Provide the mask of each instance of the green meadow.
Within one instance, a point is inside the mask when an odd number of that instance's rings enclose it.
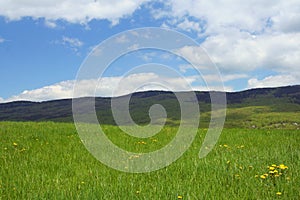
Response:
[[[138,174],[119,172],[104,165],[93,157],[86,149],[82,143],[76,131],[74,124],[70,123],[40,122],[0,122],[0,199],[171,199],[292,199],[300,199],[300,137],[299,130],[294,127],[277,128],[275,124],[266,122],[262,129],[230,128],[225,128],[213,150],[204,159],[199,159],[198,154],[207,130],[208,129],[200,128],[196,137],[190,148],[178,160],[167,167],[153,172]],[[128,137],[115,126],[107,125],[103,127],[108,137],[117,145],[129,151],[142,152],[148,152],[163,147],[175,136],[177,127],[165,126],[160,133],[150,138],[140,139]],[[234,112],[241,113],[237,110],[232,109],[228,117],[235,117]],[[261,118],[272,119],[261,112]],[[265,126],[268,124],[273,124],[273,126]],[[254,118],[249,124],[253,123]]]

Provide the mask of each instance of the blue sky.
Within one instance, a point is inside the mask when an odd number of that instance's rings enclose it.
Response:
[[[118,33],[131,29],[147,27],[160,27],[172,29],[187,35],[199,43],[205,50],[220,72],[226,91],[235,91],[260,87],[270,87],[300,84],[300,2],[296,0],[286,1],[250,1],[246,2],[235,0],[225,3],[217,1],[170,0],[162,1],[141,1],[126,0],[122,1],[106,0],[90,1],[72,0],[49,0],[41,1],[29,0],[21,2],[17,0],[0,0],[0,101],[30,100],[39,101],[72,97],[73,85],[80,66],[95,46]],[[99,86],[97,95],[108,96],[126,71],[143,64],[152,63],[159,63],[172,67],[188,79],[193,77],[194,73],[187,62],[166,52],[155,50],[140,50],[116,60],[103,76],[103,86]],[[146,71],[127,77],[126,87],[133,90],[118,91],[118,95],[132,92],[157,72]],[[183,90],[182,83],[165,74],[163,79],[174,81],[174,89]],[[205,85],[199,85],[193,78],[192,89],[205,90]],[[186,51],[185,55],[192,59],[196,56],[194,51]],[[150,86],[145,89],[157,89]],[[136,82],[138,76],[140,81]],[[88,81],[84,84],[89,85]]]

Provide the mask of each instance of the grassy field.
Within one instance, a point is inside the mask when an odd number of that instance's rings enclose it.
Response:
[[[300,130],[234,129],[224,129],[218,143],[210,154],[205,159],[199,159],[198,155],[206,130],[200,129],[192,145],[184,155],[170,166],[154,172],[142,174],[132,174],[120,172],[105,166],[98,161],[85,149],[78,136],[74,125],[70,123],[36,122],[0,122],[0,199],[169,199],[280,199],[300,199]],[[177,127],[165,127],[161,133],[156,136],[142,140],[134,139],[127,137],[115,126],[105,126],[104,128],[109,138],[121,147],[131,151],[140,151],[147,152],[163,146],[173,137]]]

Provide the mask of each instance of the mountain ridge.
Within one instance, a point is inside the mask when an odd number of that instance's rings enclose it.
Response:
[[[269,113],[296,113],[300,113],[300,85],[296,85],[294,86],[290,86],[271,88],[260,88],[252,89],[236,92],[226,92],[228,111],[229,109],[229,120],[230,118],[230,112],[239,110],[241,112],[245,112],[245,108],[248,108],[247,112],[252,109],[251,115],[256,114],[257,106]],[[0,121],[45,121],[68,122],[73,122],[72,107],[72,99],[59,99],[57,100],[53,100],[40,102],[24,101],[19,101],[4,103],[0,103]],[[153,104],[160,104],[166,109],[168,116],[168,122],[171,124],[177,123],[180,118],[180,110],[179,104],[174,93],[169,91],[145,91],[131,94],[130,104],[129,106],[131,115],[134,121],[139,124],[146,124],[150,122],[148,111]],[[98,118],[101,123],[115,125],[112,114],[110,105],[112,98],[126,98],[128,95],[117,97],[95,97],[95,108],[96,108]],[[210,92],[205,92],[195,91],[202,115],[204,112],[204,121],[209,121],[210,103]],[[83,97],[75,99],[93,98],[93,97]],[[217,93],[219,91],[211,91]]]

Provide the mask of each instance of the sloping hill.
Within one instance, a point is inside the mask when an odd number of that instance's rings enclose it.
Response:
[[[278,127],[297,128],[300,123],[300,85],[296,86],[273,88],[254,89],[238,92],[226,93],[228,103],[226,126],[229,127]],[[41,102],[33,102],[23,101],[6,103],[0,104],[0,121],[48,121],[69,122],[73,122],[72,109],[72,99],[64,99],[62,100],[57,100]],[[148,115],[149,108],[154,104],[160,104],[166,109],[168,116],[167,121],[170,125],[179,123],[180,115],[180,109],[179,104],[174,93],[162,91],[149,91],[145,92],[139,92],[132,95],[129,106],[131,115],[134,121],[139,124],[144,124],[149,123],[150,119]],[[95,101],[95,106],[99,121],[104,124],[115,124],[112,116],[111,107],[111,98],[107,98],[97,97]],[[196,92],[201,111],[201,121],[202,126],[208,126],[210,119],[210,97],[208,92]],[[123,97],[117,97],[122,99]]]

